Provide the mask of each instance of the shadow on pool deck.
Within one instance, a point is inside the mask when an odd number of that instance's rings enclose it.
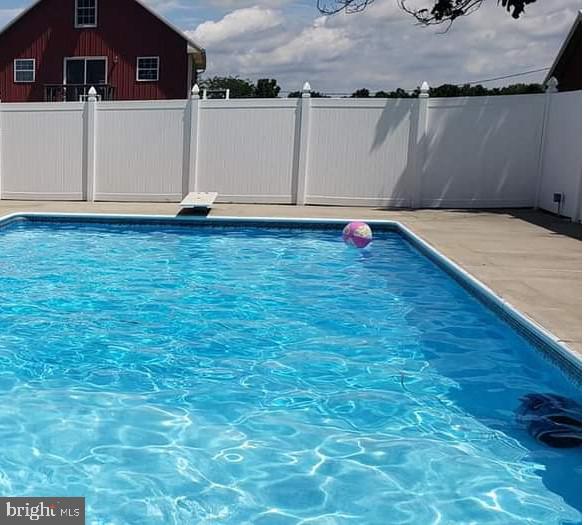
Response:
[[[562,217],[551,213],[540,210],[528,209],[503,209],[501,210],[448,210],[454,213],[458,212],[471,213],[490,213],[511,216],[516,219],[528,222],[534,225],[545,229],[552,233],[567,236],[578,240],[582,240],[582,224],[572,222],[569,218]]]
[[[561,235],[565,235],[575,239],[582,240],[582,224],[571,222],[569,219],[545,212],[534,210],[513,210],[512,213],[515,218],[523,220],[535,225],[546,229],[551,232]]]
[[[483,215],[488,214],[510,216],[516,219],[524,221],[548,230],[550,232],[570,237],[578,240],[582,240],[582,224],[573,222],[568,218],[559,216],[552,213],[537,209],[529,208],[518,208],[516,209],[445,209],[442,211],[454,214],[478,214]],[[418,213],[422,211],[432,212],[436,209],[418,210],[405,210],[397,208],[376,208],[376,210],[384,212],[405,214],[409,213]]]

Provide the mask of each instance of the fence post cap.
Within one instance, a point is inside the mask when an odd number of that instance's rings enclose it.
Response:
[[[558,82],[557,78],[552,76],[548,80],[545,85],[546,87],[546,92],[549,93],[553,93],[558,92],[558,86],[559,82]]]
[[[89,89],[88,94],[88,99],[86,100],[94,102],[97,101],[97,96],[98,94],[96,88],[93,86]]]
[[[191,92],[191,98],[196,99],[198,99],[200,96],[200,89],[198,85],[199,84],[195,84],[192,89]]]
[[[429,96],[429,92],[430,88],[429,84],[425,81],[421,84],[419,97],[422,98],[428,98]]]
[[[305,82],[303,86],[302,92],[302,96],[305,97],[310,97],[311,90],[311,86],[309,82]]]

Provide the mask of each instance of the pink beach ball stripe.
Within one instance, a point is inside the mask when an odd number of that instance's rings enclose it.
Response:
[[[354,246],[358,248],[364,248],[371,243],[373,235],[370,227],[366,223],[360,222],[352,222],[345,227],[343,231],[343,239],[346,243]]]

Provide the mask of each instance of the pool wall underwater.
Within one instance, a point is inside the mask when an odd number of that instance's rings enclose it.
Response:
[[[378,220],[367,220],[374,229],[397,232],[422,254],[432,261],[527,339],[555,366],[559,367],[570,379],[578,384],[582,382],[582,360],[552,333],[530,319],[484,284],[463,269],[398,221]],[[339,235],[343,225],[355,219],[342,219],[251,217],[246,218],[215,216],[211,217],[195,216],[141,215],[52,213],[14,213],[0,218],[0,230],[16,222],[100,223],[105,224],[167,225],[175,227],[256,227],[266,229],[284,228],[289,229],[339,229]]]

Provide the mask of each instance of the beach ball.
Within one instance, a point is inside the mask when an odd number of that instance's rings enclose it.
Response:
[[[369,225],[363,222],[352,222],[345,227],[343,231],[343,239],[345,243],[358,248],[364,248],[370,244],[373,238],[373,234]]]

